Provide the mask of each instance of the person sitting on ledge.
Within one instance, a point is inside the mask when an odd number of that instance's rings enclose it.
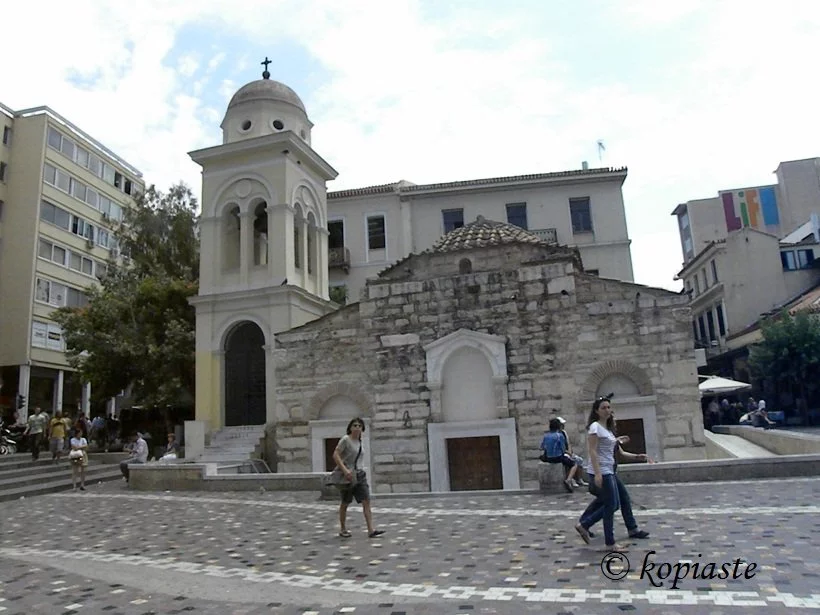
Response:
[[[543,461],[549,463],[561,463],[569,470],[563,483],[567,491],[571,493],[574,491],[574,479],[578,469],[576,462],[567,452],[565,439],[561,431],[562,424],[558,418],[552,418],[549,424],[549,432],[545,433],[540,447],[544,452],[540,458]]]

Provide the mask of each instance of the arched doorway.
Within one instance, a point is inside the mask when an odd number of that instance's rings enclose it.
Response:
[[[228,335],[225,347],[225,426],[265,424],[266,420],[265,342],[264,335],[259,326],[251,322],[243,322],[235,327]]]

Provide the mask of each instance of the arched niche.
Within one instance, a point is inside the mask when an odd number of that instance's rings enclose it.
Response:
[[[449,354],[442,369],[442,417],[445,422],[476,421],[498,419],[495,398],[492,367],[484,353],[472,346],[462,346]]]
[[[307,216],[307,230],[306,234],[307,248],[307,273],[310,275],[314,273],[316,266],[316,256],[315,252],[318,239],[317,235],[318,231],[316,222],[316,218],[312,212],[309,212]]]
[[[358,416],[364,420],[366,427],[362,437],[362,456],[357,467],[372,469],[371,442],[372,423],[369,419],[370,412],[370,400],[357,387],[344,383],[335,383],[318,392],[308,404],[306,413],[309,423],[312,472],[326,472],[332,465],[332,452],[339,438],[343,436],[349,421]],[[376,479],[375,472],[369,472],[368,479],[372,486]]]
[[[481,354],[489,367],[489,374],[492,384],[492,397],[495,407],[495,418],[509,418],[507,386],[506,337],[460,329],[425,346],[427,371],[427,385],[430,392],[431,420],[436,423],[444,420],[442,391],[444,382],[444,368],[451,355],[460,350],[471,350]],[[463,365],[461,361],[476,362],[476,355],[467,354],[465,359],[460,359],[456,365]]]
[[[253,266],[262,266],[267,265],[269,256],[268,239],[268,218],[267,203],[263,200],[253,203]]]
[[[241,230],[241,218],[239,205],[235,204],[231,204],[224,208],[221,218],[221,237],[222,269],[226,271],[238,270],[240,266],[241,254],[240,242]]]

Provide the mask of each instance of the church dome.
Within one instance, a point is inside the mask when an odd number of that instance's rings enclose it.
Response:
[[[244,102],[259,101],[284,102],[294,106],[306,113],[305,107],[302,101],[293,89],[282,83],[274,80],[263,78],[249,83],[240,88],[233,96],[230,101],[227,108],[228,110]]]
[[[470,249],[509,244],[516,244],[527,243],[537,245],[544,245],[543,241],[536,235],[531,232],[511,224],[488,220],[482,216],[478,216],[476,221],[449,232],[440,238],[429,251],[433,253],[444,253]]]

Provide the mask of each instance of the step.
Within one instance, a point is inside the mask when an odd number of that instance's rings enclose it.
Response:
[[[73,487],[71,476],[57,478],[44,482],[40,482],[34,485],[20,486],[13,488],[0,490],[0,502],[18,499],[22,497],[28,497],[71,490]],[[103,473],[95,473],[93,478],[87,475],[86,480],[87,485],[94,484],[98,482],[105,482],[117,480],[122,480],[122,475],[117,466],[103,466],[112,468]]]
[[[0,466],[0,481],[21,476],[42,476],[47,475],[56,471],[62,472],[71,471],[69,463],[60,462],[57,466],[50,463],[46,465],[31,465],[23,467],[17,467],[10,469]],[[95,463],[93,456],[90,460],[90,464],[96,467],[100,463]]]
[[[715,433],[710,432],[708,435],[712,441],[721,447],[731,455],[736,458],[748,458],[771,457],[778,455],[768,450],[741,437],[735,435]]]
[[[72,473],[72,469],[67,467],[54,467],[51,472],[44,473],[38,472],[34,474],[11,477],[0,477],[0,490],[30,485],[35,485],[40,483],[63,478],[71,478]],[[99,474],[104,474],[113,469],[119,471],[119,466],[115,466],[98,464],[90,464],[86,468],[86,476],[89,481],[95,476]]]

